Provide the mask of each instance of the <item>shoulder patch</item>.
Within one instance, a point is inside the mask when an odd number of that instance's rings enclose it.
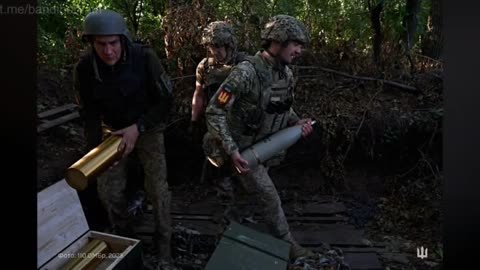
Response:
[[[218,103],[222,105],[226,104],[230,100],[232,93],[232,88],[230,85],[226,84],[225,84],[218,95],[217,99]]]

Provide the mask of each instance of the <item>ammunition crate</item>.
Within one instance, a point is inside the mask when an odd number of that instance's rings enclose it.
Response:
[[[223,234],[223,236],[209,260],[204,270],[286,270],[288,266],[290,244],[285,241],[281,240],[234,222],[231,222]]]
[[[61,180],[38,193],[37,198],[38,202],[37,211],[37,269],[42,270],[50,270],[65,269],[68,263],[70,267],[73,261],[78,262],[83,259],[82,263],[91,262],[88,266],[84,268],[74,267],[69,269],[104,269],[113,270],[142,269],[143,265],[142,258],[142,249],[140,240],[89,230],[87,222],[76,190],[69,186],[65,180]],[[83,248],[93,239],[97,239],[104,242],[107,246],[106,251],[99,253],[87,252],[89,253],[82,252]]]

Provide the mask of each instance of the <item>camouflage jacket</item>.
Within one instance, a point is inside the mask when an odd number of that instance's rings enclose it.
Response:
[[[234,66],[245,59],[246,54],[242,52],[235,52],[231,60],[227,64],[222,64],[216,63],[214,57],[208,57],[203,59],[198,65],[196,69],[196,79],[198,83],[204,86],[204,91],[207,103],[213,95],[218,89],[220,85],[227,77],[230,72]]]
[[[206,114],[208,133],[206,137],[210,136],[220,141],[224,152],[229,156],[236,150],[241,151],[256,142],[288,126],[294,125],[299,119],[291,107],[294,99],[294,81],[292,72],[289,67],[275,63],[273,59],[265,57],[258,51],[254,57],[246,57],[246,61],[237,64],[215,94],[207,107]]]
[[[121,129],[136,123],[139,127],[141,132],[163,126],[165,118],[172,100],[170,80],[156,55],[152,49],[140,44],[128,44],[126,58],[123,58],[113,66],[108,66],[101,61],[95,53],[91,50],[79,60],[74,70],[74,89],[80,108],[80,114],[85,123],[85,132],[89,149],[102,141],[102,123],[113,129]]]

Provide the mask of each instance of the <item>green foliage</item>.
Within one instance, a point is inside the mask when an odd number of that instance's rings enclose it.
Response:
[[[72,59],[78,56],[78,51],[73,51],[67,46],[68,42],[69,33],[77,34],[81,29],[84,17],[91,11],[97,8],[109,8],[109,1],[103,0],[47,0],[38,0],[38,10],[42,11],[38,16],[38,30],[37,34],[38,48],[38,60],[39,64],[47,64],[53,66],[60,66],[72,64],[76,60]]]
[[[38,64],[48,64],[54,66],[59,66],[63,65],[67,56],[66,55],[67,53],[63,45],[63,41],[59,38],[53,34],[46,32],[40,25],[37,29],[38,33]]]
[[[356,54],[371,55],[372,29],[370,18],[370,10],[380,1],[384,1],[384,7],[381,14],[381,19],[384,44],[400,44],[404,35],[405,29],[403,22],[406,12],[406,0],[265,0],[255,1],[251,0],[231,1],[218,0],[202,1],[189,1],[185,4],[167,7],[169,1],[121,0],[39,0],[39,7],[48,8],[47,12],[38,15],[39,31],[39,55],[50,54],[50,59],[57,57],[56,63],[61,62],[64,53],[70,53],[59,45],[65,40],[66,31],[80,31],[84,17],[91,11],[97,8],[111,8],[124,15],[134,38],[149,42],[159,52],[165,49],[164,37],[169,31],[168,25],[181,25],[185,17],[179,16],[165,20],[168,12],[176,9],[191,10],[191,14],[201,12],[205,15],[196,15],[187,19],[196,29],[193,33],[189,33],[192,29],[181,29],[170,34],[179,36],[178,40],[185,40],[190,38],[190,45],[179,48],[175,52],[182,52],[186,50],[201,50],[201,47],[194,44],[203,27],[208,23],[215,20],[225,19],[231,22],[237,34],[241,49],[252,53],[260,48],[260,30],[269,17],[278,14],[286,14],[294,16],[304,21],[310,31],[312,38],[311,48],[315,51],[330,50],[344,48],[346,44],[355,48]],[[418,17],[417,35],[415,41],[417,46],[422,36],[427,34],[427,23],[431,5],[431,1],[422,1]],[[186,54],[182,53],[182,61],[191,61]],[[176,58],[176,54],[170,57]]]

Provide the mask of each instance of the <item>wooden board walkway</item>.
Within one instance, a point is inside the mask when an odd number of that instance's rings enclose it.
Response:
[[[51,128],[62,124],[80,117],[78,110],[78,106],[75,104],[67,104],[60,106],[37,114],[37,118],[40,124],[37,127],[37,132],[39,133],[46,130]]]
[[[329,200],[319,200],[300,204],[287,203],[283,206],[293,234],[299,243],[317,252],[324,243],[343,250],[345,261],[349,264],[352,270],[377,270],[384,269],[379,259],[381,253],[386,251],[384,246],[372,246],[362,231],[347,223],[346,213],[347,209],[343,203]],[[222,231],[221,223],[223,207],[220,201],[213,196],[200,200],[187,203],[182,195],[177,193],[172,200],[172,212],[173,225],[184,230],[189,230],[193,234],[209,236],[220,239]],[[148,245],[153,234],[153,216],[148,209],[136,225],[136,231],[141,239]],[[242,224],[263,232],[267,232],[267,228],[259,214],[254,211],[255,206],[244,202],[238,202],[239,208],[245,208],[251,210],[251,215],[246,219],[250,221]]]

